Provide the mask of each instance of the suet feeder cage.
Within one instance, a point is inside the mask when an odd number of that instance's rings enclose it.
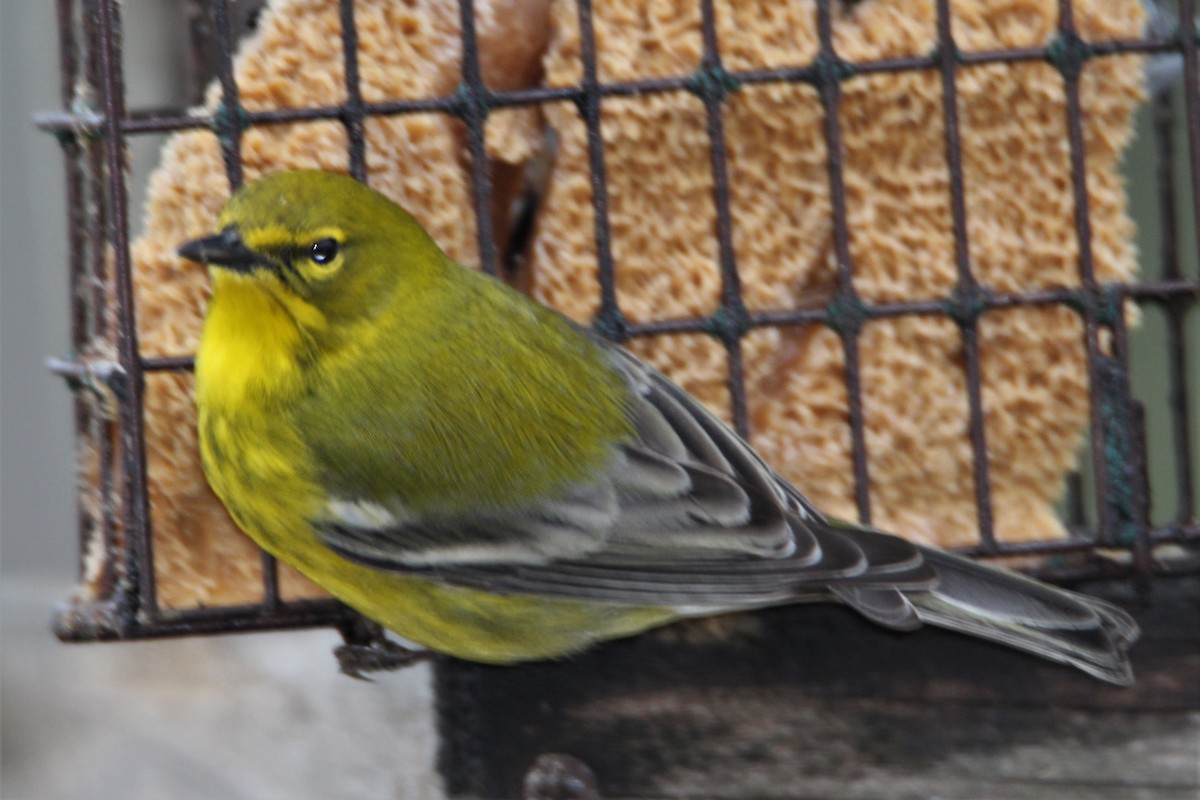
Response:
[[[241,539],[202,483],[189,422],[191,353],[205,299],[203,277],[174,261],[173,246],[206,230],[230,188],[270,168],[309,166],[343,170],[404,201],[454,257],[510,280],[654,362],[715,408],[822,507],[1039,575],[1143,603],[1146,641],[1134,655],[1143,683],[1129,694],[1066,681],[1052,668],[937,632],[906,638],[861,628],[838,608],[784,608],[717,625],[696,624],[601,648],[574,661],[509,669],[436,661],[447,790],[459,796],[734,796],[779,794],[814,763],[781,752],[805,736],[795,725],[764,732],[749,723],[787,713],[765,697],[905,697],[952,703],[963,724],[1018,724],[998,710],[1018,695],[1058,705],[1198,709],[1197,682],[1170,677],[1200,664],[1195,608],[1200,599],[1200,467],[1196,464],[1200,182],[1200,39],[1193,24],[1148,27],[1141,1],[1028,0],[1021,8],[988,0],[698,0],[673,4],[540,0],[403,3],[386,0],[185,0],[191,95],[170,110],[126,107],[121,1],[59,0],[62,108],[38,119],[65,152],[73,356],[51,364],[73,387],[80,456],[81,588],[55,620],[59,637],[82,642],[333,625],[356,644],[370,640],[356,616]],[[1158,250],[1135,253],[1119,164],[1140,102],[1152,105]],[[130,203],[130,140],[171,134],[149,190],[144,232]],[[1140,317],[1162,358],[1164,391],[1144,392],[1130,344]],[[1175,88],[1143,95],[1147,61],[1181,61]],[[1161,454],[1147,441],[1148,420],[1163,427]],[[735,774],[738,764],[754,763],[766,784]],[[1195,0],[1180,0],[1177,18],[1195,20]],[[953,747],[948,734],[909,748]],[[961,701],[997,704],[991,716]]]

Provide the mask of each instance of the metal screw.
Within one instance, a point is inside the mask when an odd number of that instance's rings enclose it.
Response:
[[[522,782],[521,796],[523,800],[601,800],[595,775],[585,763],[573,756],[561,753],[547,753],[539,756],[526,772]]]

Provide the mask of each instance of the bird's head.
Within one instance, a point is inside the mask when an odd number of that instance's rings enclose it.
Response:
[[[236,191],[220,215],[217,234],[185,243],[177,250],[183,258],[211,265],[215,297],[224,290],[263,291],[283,305],[300,326],[316,328],[363,320],[381,312],[398,293],[419,287],[446,259],[420,225],[406,212],[378,193],[345,175],[316,171],[296,171],[271,174]]]

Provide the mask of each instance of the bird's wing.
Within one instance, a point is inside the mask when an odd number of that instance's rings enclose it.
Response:
[[[797,599],[837,599],[874,622],[903,631],[927,623],[981,637],[1077,667],[1106,681],[1129,684],[1133,676],[1125,651],[1138,635],[1137,625],[1124,611],[1100,600],[1042,584],[1025,577],[861,527],[824,519],[795,489],[773,473],[741,439],[692,398],[652,368],[613,347],[614,359],[633,390],[629,413],[635,434],[599,482],[518,513],[461,519],[420,519],[397,525],[355,526],[349,518],[318,526],[326,543],[342,555],[375,567],[496,593],[532,594],[573,600],[672,607],[681,615],[766,606]],[[412,555],[447,555],[434,545],[439,539],[467,543],[457,557],[420,560]],[[568,542],[564,556],[547,555],[546,541]],[[425,551],[402,544],[415,538],[432,544]]]
[[[326,545],[345,557],[380,569],[423,574],[440,581],[497,592],[538,594],[574,599],[713,609],[765,605],[807,594],[848,593],[853,584],[855,596],[843,598],[888,624],[904,627],[917,622],[911,608],[894,587],[916,589],[930,586],[934,577],[915,546],[895,538],[867,532],[851,537],[824,520],[794,489],[782,482],[742,439],[663,375],[618,348],[612,348],[613,362],[631,388],[628,414],[634,435],[615,450],[611,464],[597,480],[550,499],[512,509],[472,515],[406,517],[401,510],[338,501],[315,526]]]

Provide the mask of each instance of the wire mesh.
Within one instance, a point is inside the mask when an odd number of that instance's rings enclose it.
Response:
[[[222,102],[210,117],[181,110],[127,110],[122,62],[121,4],[116,0],[59,0],[62,111],[40,115],[38,124],[58,137],[64,151],[72,287],[72,338],[76,353],[95,352],[94,341],[114,341],[115,359],[80,358],[56,366],[81,394],[75,405],[76,433],[97,443],[103,515],[80,514],[82,550],[102,552],[101,602],[74,605],[61,613],[56,630],[67,639],[152,637],[187,633],[330,625],[352,629],[350,612],[330,600],[283,601],[274,560],[264,554],[261,603],[166,612],[157,601],[148,501],[143,393],[147,373],[191,370],[192,357],[146,357],[139,348],[131,275],[129,196],[126,174],[129,136],[204,128],[216,132],[230,186],[242,184],[241,134],[249,127],[334,119],[346,128],[350,173],[365,180],[365,119],[427,112],[451,115],[465,125],[479,260],[484,270],[496,275],[500,261],[493,235],[492,190],[483,130],[492,111],[551,103],[573,103],[586,126],[601,301],[593,326],[612,340],[700,332],[718,339],[726,348],[733,424],[744,435],[749,427],[741,340],[756,328],[826,325],[839,336],[843,348],[857,511],[865,522],[872,517],[858,338],[863,327],[877,320],[920,314],[952,319],[962,340],[980,541],[964,552],[984,556],[1083,554],[1066,568],[1043,565],[1034,571],[1058,579],[1128,576],[1146,582],[1151,576],[1200,571],[1200,560],[1156,558],[1159,545],[1200,546],[1192,446],[1195,399],[1189,395],[1187,320],[1200,301],[1200,280],[1182,264],[1181,238],[1200,208],[1200,88],[1197,35],[1187,27],[1170,36],[1099,42],[1082,41],[1076,30],[1070,0],[1060,0],[1058,34],[1047,47],[971,52],[959,49],[952,34],[950,0],[937,0],[937,46],[931,54],[853,63],[840,58],[833,44],[833,0],[816,3],[819,50],[809,64],[733,72],[723,65],[713,0],[700,0],[703,55],[694,74],[607,82],[600,81],[591,1],[577,0],[583,78],[573,86],[492,91],[482,79],[473,0],[460,2],[462,61],[458,90],[445,96],[363,101],[354,0],[340,2],[347,101],[337,106],[248,111],[241,105],[232,62],[237,38],[229,0],[192,0],[197,46],[209,49]],[[1047,61],[1060,72],[1067,96],[1066,124],[1079,250],[1079,287],[1002,292],[981,285],[972,272],[956,77],[964,66]],[[718,309],[708,316],[631,323],[618,303],[608,205],[601,109],[606,99],[689,92],[703,103],[711,164],[721,287]],[[838,109],[844,83],[863,75],[929,70],[940,74],[957,283],[946,297],[868,304],[855,290]],[[979,322],[983,315],[1006,308],[1071,307],[1082,319],[1089,380],[1091,464],[1095,522],[1088,522],[1077,475],[1068,505],[1071,537],[1053,541],[1003,542],[995,537],[981,385]],[[800,83],[814,87],[823,109],[837,289],[823,307],[751,312],[744,302],[733,238],[723,104],[743,86]],[[1176,100],[1164,93],[1154,103],[1163,241],[1158,275],[1125,283],[1098,282],[1093,265],[1079,77],[1087,61],[1127,53],[1160,54],[1182,53],[1187,156],[1182,159],[1172,133]],[[1172,522],[1155,526],[1150,519],[1143,409],[1131,392],[1126,301],[1160,307],[1166,319],[1170,416],[1178,507]],[[115,413],[101,414],[81,396],[89,390],[111,398]],[[1194,19],[1196,0],[1180,0],[1179,18]],[[1181,175],[1190,188],[1191,204],[1177,202]],[[1100,550],[1125,550],[1128,559],[1100,558]]]

